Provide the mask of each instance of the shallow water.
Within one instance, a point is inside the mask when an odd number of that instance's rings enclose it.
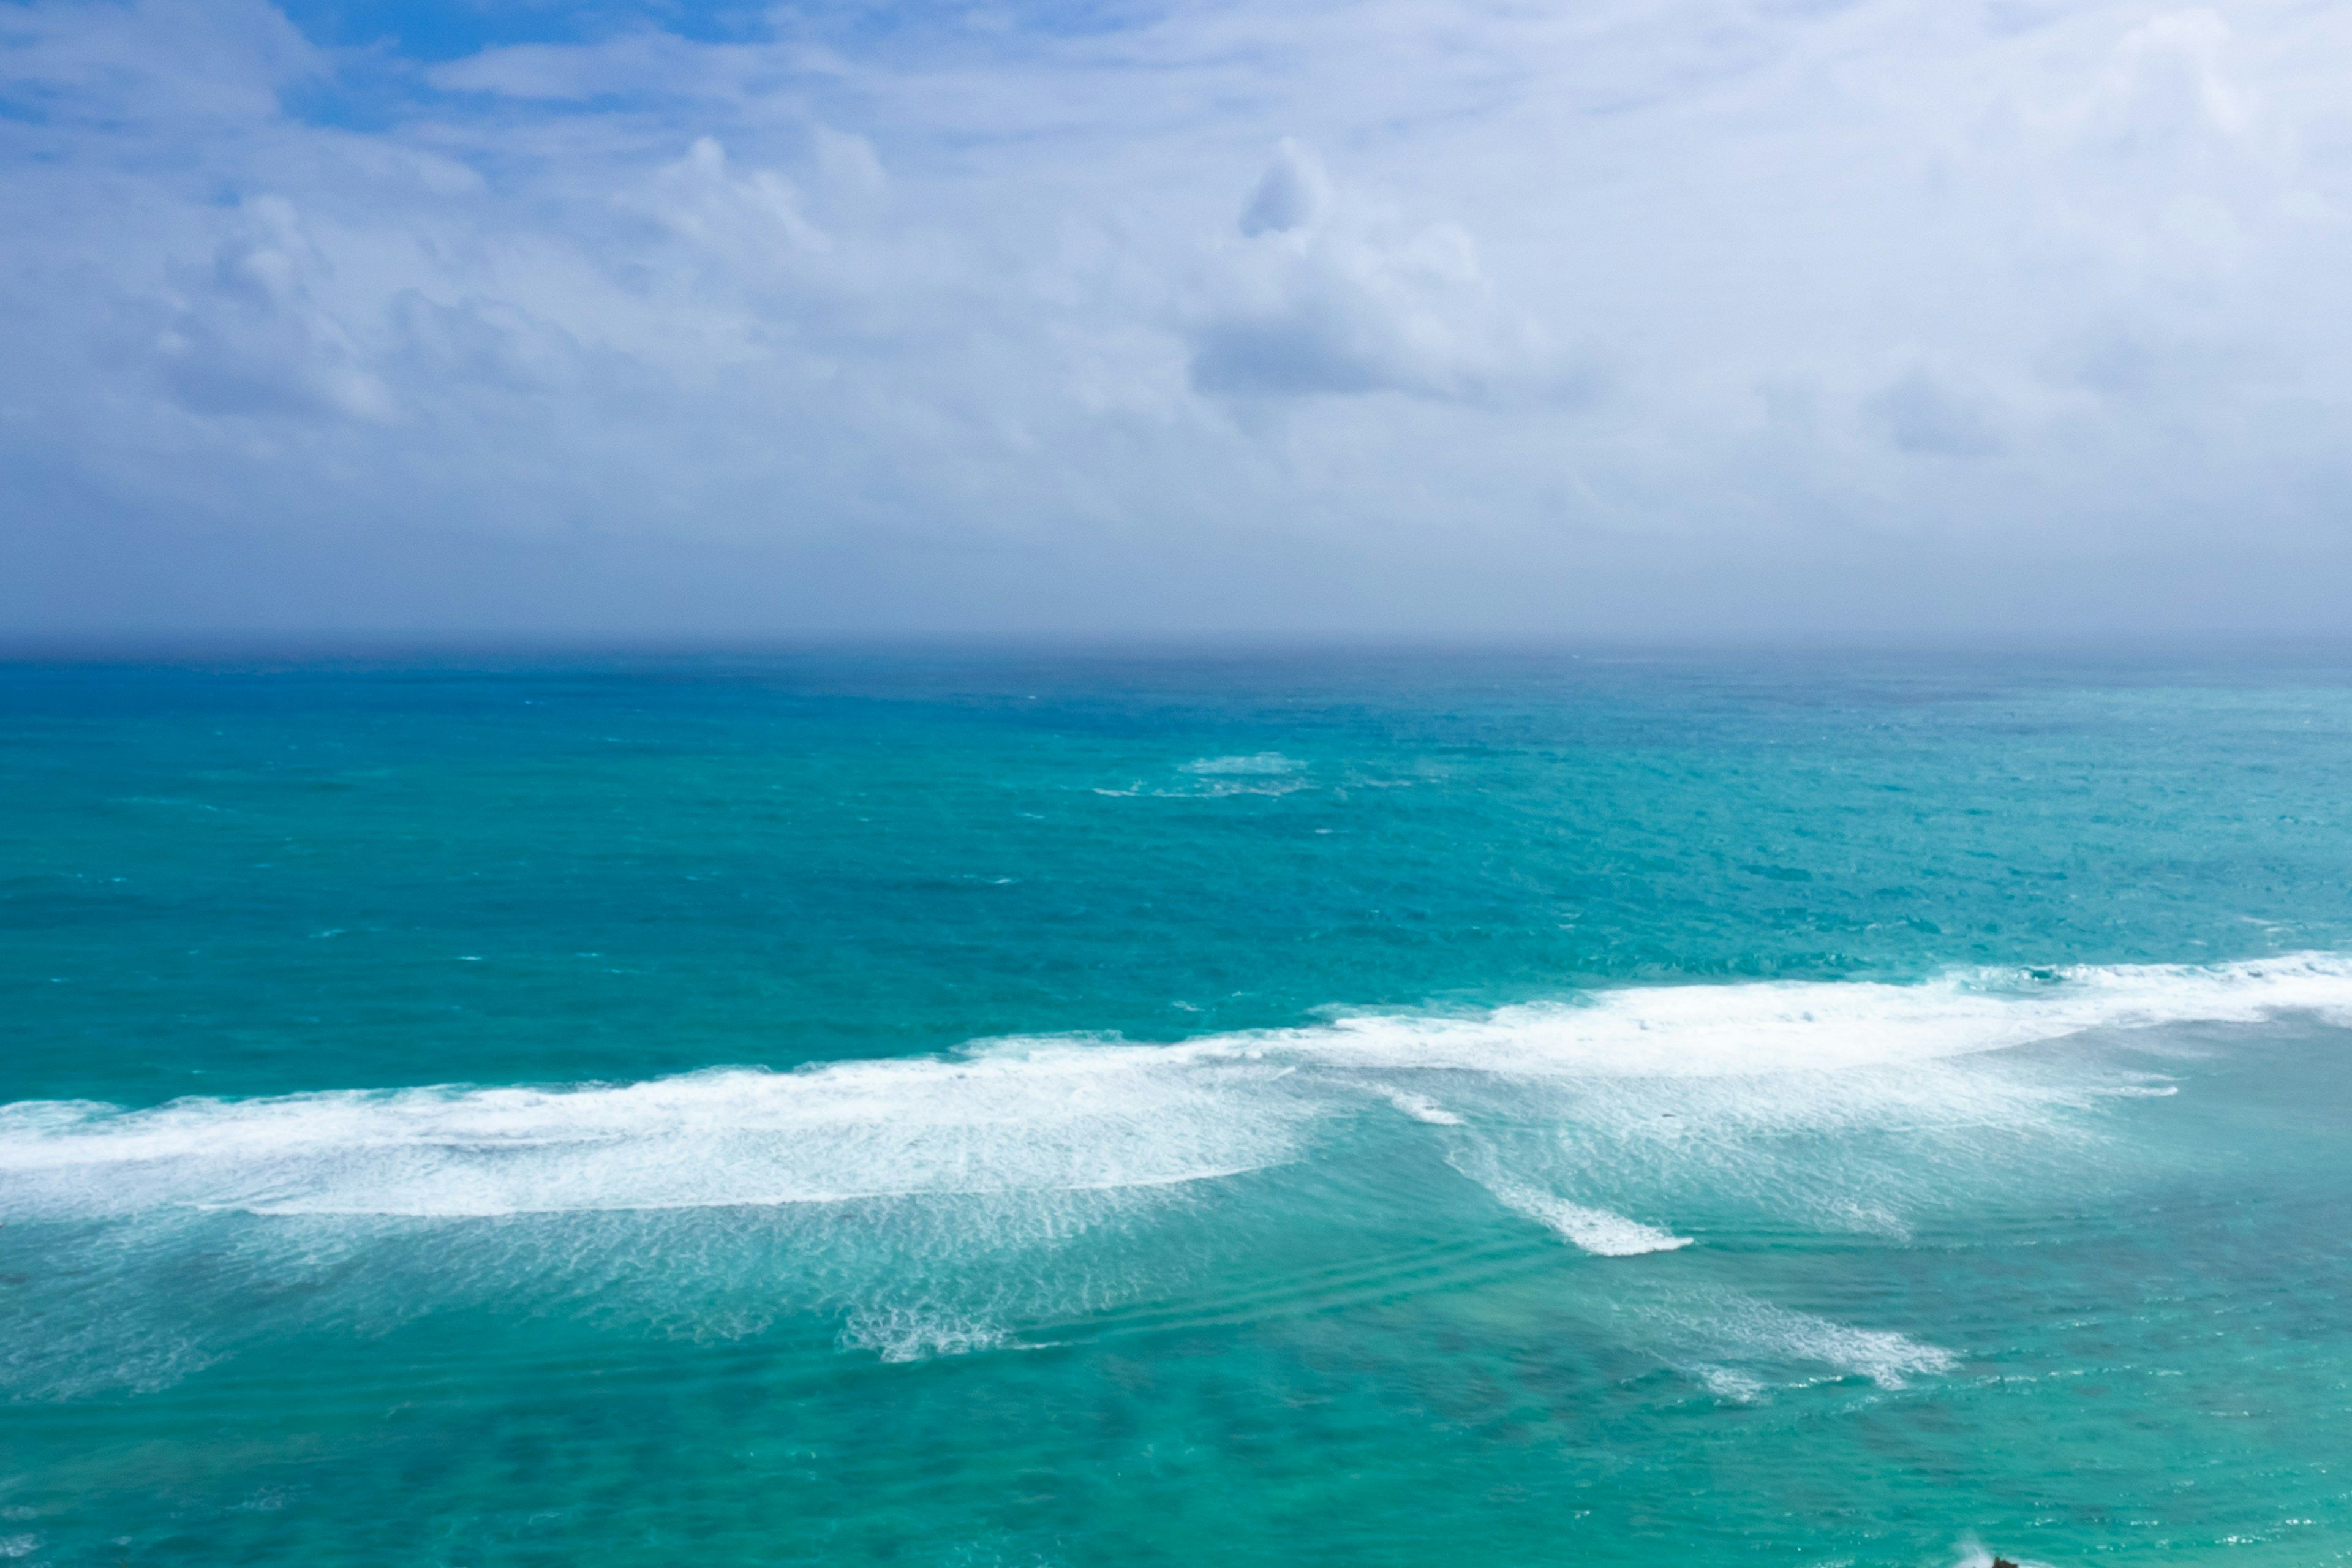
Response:
[[[2352,1109],[2352,670],[2325,659],[1603,658],[1419,655],[1128,659],[815,654],[748,660],[0,668],[0,1553],[33,1562],[666,1563],[1605,1562],[2327,1562],[2352,1550],[2340,1462],[2352,1369],[2346,1111]]]

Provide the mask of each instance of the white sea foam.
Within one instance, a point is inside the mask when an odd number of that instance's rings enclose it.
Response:
[[[1011,1339],[1003,1327],[945,1309],[898,1307],[863,1309],[851,1315],[843,1331],[840,1342],[846,1348],[874,1352],[884,1362],[903,1363],[1000,1348]]]
[[[1460,1017],[1382,1014],[1341,1017],[1324,1026],[1202,1042],[1189,1048],[1277,1054],[1360,1068],[1451,1068],[1514,1076],[1615,1076],[1702,1077],[1845,1068],[1874,1064],[1925,1061],[1993,1050],[2086,1031],[2184,1022],[2253,1022],[2284,1011],[2305,1009],[2352,1023],[2352,955],[2308,953],[2217,966],[2084,966],[2042,971],[1971,971],[1914,985],[1860,982],[1786,982],[1617,989],[1570,1003],[1535,1004]]]
[[[1690,1369],[1711,1393],[1719,1398],[1740,1404],[1760,1403],[1767,1394],[1766,1385],[1759,1379],[1746,1373],[1725,1367],[1703,1364]]]
[[[1880,1237],[1895,1240],[1909,1240],[1912,1235],[1911,1228],[1899,1215],[1883,1205],[1847,1199],[1835,1200],[1822,1205],[1816,1212],[1824,1228]]]
[[[1992,1568],[1996,1561],[2002,1560],[1999,1555],[1974,1542],[1967,1542],[1960,1547],[1962,1553],[1953,1568]],[[2051,1568],[2048,1563],[2033,1559],[2019,1557],[2010,1557],[2005,1560],[2014,1563],[2017,1568]]]
[[[540,1300],[698,1338],[739,1336],[811,1313],[841,1323],[840,1342],[891,1360],[955,1354],[1168,1292],[1259,1218],[1297,1209],[1212,1209],[1202,1184],[1303,1160],[1355,1161],[1337,1184],[1302,1179],[1284,1193],[1421,1201],[1471,1226],[1524,1215],[1581,1250],[1616,1259],[1691,1247],[1673,1226],[1766,1224],[1903,1238],[1950,1205],[2097,1177],[2112,1130],[2176,1086],[2095,1052],[1983,1054],[2087,1030],[2200,1020],[2248,1022],[2292,1009],[2352,1020],[2352,958],[2305,955],[2231,965],[1962,973],[1923,984],[1757,984],[1631,989],[1482,1014],[1380,1014],[1154,1046],[1082,1038],[993,1039],[943,1057],[827,1063],[789,1072],[729,1068],[631,1084],[318,1092],[243,1100],[193,1099],[136,1110],[82,1101],[0,1105],[0,1208],[10,1239],[71,1261],[0,1304],[0,1391],[34,1399],[161,1386],[235,1352],[261,1324],[319,1321],[373,1332],[445,1302],[507,1300],[523,1280]],[[1734,1299],[1687,1309],[1653,1302],[1632,1319],[1662,1355],[1730,1399],[1829,1369],[1890,1386],[1951,1367],[1949,1353],[1900,1335]],[[1593,1268],[1612,1292],[1685,1289],[1688,1259]],[[1448,1163],[1478,1185],[1420,1185]]]
[[[1950,1373],[1959,1364],[1955,1353],[1890,1331],[1861,1328],[1807,1314],[1755,1303],[1748,1305],[1728,1327],[1738,1342],[1791,1360],[1818,1362],[1868,1379],[1885,1388],[1903,1388],[1911,1375]]]
[[[1151,791],[1156,795],[1198,796],[1281,795],[1310,787],[1307,763],[1271,752],[1252,754],[1198,758],[1180,765],[1178,770],[1199,781],[1181,789]]]
[[[1669,1336],[1706,1353],[1706,1360],[1689,1367],[1713,1392],[1734,1398],[1758,1398],[1766,1383],[1752,1368],[1826,1366],[1841,1376],[1862,1376],[1885,1389],[1901,1389],[1915,1376],[1946,1374],[1957,1369],[1960,1359],[1951,1352],[1890,1331],[1861,1327],[1738,1296],[1716,1299],[1701,1305],[1655,1314]]]
[[[1488,1182],[1489,1190],[1506,1205],[1545,1225],[1585,1252],[1606,1257],[1624,1257],[1674,1250],[1691,1245],[1691,1240],[1608,1211],[1574,1204],[1546,1192],[1507,1180]]]
[[[1279,776],[1302,771],[1307,764],[1276,752],[1266,752],[1245,755],[1231,755],[1196,759],[1181,765],[1181,771],[1199,775]]]
[[[1464,1124],[1464,1118],[1440,1105],[1429,1096],[1384,1084],[1372,1086],[1399,1110],[1413,1120],[1429,1125],[1455,1126]]]
[[[243,1209],[258,1213],[483,1216],[520,1213],[826,1203],[894,1195],[1128,1189],[1175,1184],[1255,1169],[1289,1157],[1309,1108],[1273,1086],[1283,1068],[1244,1061],[1177,1062],[1146,1047],[1064,1045],[1033,1053],[839,1063],[791,1074],[727,1068],[624,1086],[327,1092],[236,1101],[189,1099],[134,1113],[89,1105],[24,1104],[0,1109],[0,1185],[15,1213],[100,1215],[167,1205]]]
[[[1153,1047],[1068,1038],[987,1041],[950,1057],[841,1062],[784,1073],[724,1068],[626,1085],[321,1092],[244,1100],[190,1099],[137,1111],[72,1101],[0,1106],[0,1200],[12,1216],[121,1215],[158,1208],[236,1208],[257,1213],[446,1215],[815,1204],[890,1196],[1129,1191],[1232,1175],[1302,1157],[1322,1121],[1378,1093],[1415,1121],[1444,1129],[1492,1119],[1575,1121],[1577,1150],[1505,1149],[1489,1184],[1619,1200],[1514,1162],[1605,1148],[1625,1167],[1654,1173],[1701,1159],[1728,1185],[1800,1184],[1811,1178],[1756,1152],[1784,1133],[1916,1125],[2021,1127],[2090,1090],[1934,1065],[2078,1031],[2192,1020],[2252,1021],[2291,1008],[2352,1019],[2352,958],[2308,954],[2205,968],[2140,966],[1955,974],[1928,984],[1779,983],[1633,988],[1476,1015],[1379,1014]],[[1592,1251],[1646,1251],[1681,1238],[1560,1199],[1545,1223]],[[1816,1193],[1817,1210],[1853,1194]]]

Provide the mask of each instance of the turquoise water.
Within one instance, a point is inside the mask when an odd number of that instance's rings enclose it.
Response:
[[[2352,1174],[2344,1131],[2352,1110],[2352,663],[2330,658],[1595,657],[1419,654],[1147,657],[814,653],[755,658],[0,667],[0,1555],[27,1563],[2319,1563],[2352,1555]]]

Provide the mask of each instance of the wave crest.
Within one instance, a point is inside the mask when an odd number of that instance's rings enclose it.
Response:
[[[0,1193],[13,1215],[91,1217],[166,1207],[425,1216],[835,1203],[873,1197],[1131,1190],[1226,1177],[1303,1157],[1318,1128],[1380,1099],[1444,1139],[1461,1125],[1574,1122],[1654,1163],[1684,1158],[1695,1123],[1755,1139],[1779,1129],[1881,1122],[1892,1104],[1925,1115],[1969,1096],[1968,1115],[2014,1121],[2067,1094],[2045,1085],[1869,1074],[1863,1069],[1924,1066],[2094,1029],[2189,1021],[2252,1021],[2288,1009],[2352,1018],[2352,960],[2330,953],[2211,967],[2137,966],[1959,973],[1925,984],[1777,983],[1628,989],[1471,1016],[1366,1014],[1305,1027],[1213,1036],[1160,1047],[1063,1038],[985,1041],[949,1057],[835,1062],[788,1072],[729,1068],[625,1085],[328,1091],[240,1100],[188,1099],[145,1110],[40,1100],[0,1107]],[[1571,1239],[1602,1237],[1606,1226],[1544,1219]],[[1443,1100],[1397,1079],[1444,1084]]]

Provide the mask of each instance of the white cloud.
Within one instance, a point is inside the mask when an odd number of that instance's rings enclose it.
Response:
[[[328,267],[289,201],[265,195],[245,203],[236,232],[221,244],[209,268],[183,275],[170,317],[153,347],[165,386],[182,406],[201,415],[338,415],[383,420],[393,416],[392,399],[380,378],[362,366],[349,331],[319,300],[311,285]]]
[[[1253,397],[1394,391],[1432,398],[1485,400],[1537,391],[1563,392],[1578,384],[1566,363],[1550,352],[1540,326],[1497,298],[1468,232],[1449,222],[1413,226],[1339,196],[1313,150],[1286,138],[1239,216],[1238,235],[1218,244],[1188,321],[1193,384],[1210,395]]]
[[[2344,569],[2352,333],[2340,283],[2352,246],[2352,17],[2271,0],[2213,10],[2106,3],[2046,12],[1880,0],[1825,9],[1611,3],[1571,10],[1372,0],[1185,4],[1074,36],[898,20],[882,37],[792,29],[704,44],[646,25],[595,42],[521,44],[431,67],[313,45],[267,5],[100,2],[0,16],[0,89],[30,110],[0,122],[0,460],[49,517],[128,531],[163,554],[239,529],[253,568],[356,529],[391,558],[464,537],[532,550],[669,550],[679,579],[664,615],[695,624],[705,598],[795,625],[1402,626],[1718,626],[1740,617],[1904,621],[1903,594],[1962,620],[1999,620],[2015,580],[1955,588],[1952,557],[2147,563],[2174,595],[2139,595],[2145,614],[2244,618]],[[0,616],[100,615],[103,595],[23,574]],[[373,72],[362,123],[311,110],[351,72]],[[775,595],[736,599],[745,566],[764,551]],[[434,588],[397,613],[432,622]]]
[[[137,0],[132,4],[77,5],[52,0],[0,12],[0,85],[54,122],[161,132],[168,137],[230,133],[276,111],[282,86],[322,79],[329,62],[277,9],[258,0],[225,0],[207,5],[179,0]]]

